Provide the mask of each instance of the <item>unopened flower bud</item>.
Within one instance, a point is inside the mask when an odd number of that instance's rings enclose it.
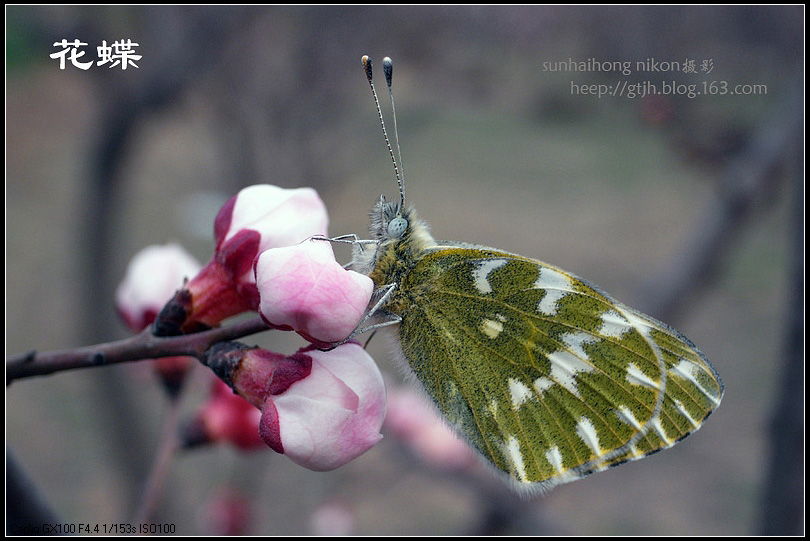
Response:
[[[253,271],[254,260],[261,252],[270,248],[296,244],[312,236],[326,234],[328,222],[325,206],[315,191],[310,188],[285,189],[270,185],[255,185],[242,190],[221,208],[215,220],[214,230],[216,244],[214,256],[202,271],[189,282],[184,295],[180,295],[168,305],[159,318],[155,334],[173,334],[193,332],[218,325],[222,320],[246,311],[258,309],[259,299]]]
[[[151,324],[164,305],[171,299],[175,292],[183,287],[185,281],[196,275],[202,265],[178,244],[150,245],[140,251],[129,263],[125,276],[116,291],[116,308],[122,319],[133,332],[139,332]]]
[[[261,410],[259,433],[264,442],[274,450],[285,455],[298,464],[312,470],[325,471],[339,467],[373,447],[382,437],[380,431],[385,415],[385,389],[381,374],[370,356],[357,343],[349,342],[325,353],[308,346],[290,357],[257,348],[221,344],[206,355],[206,363],[241,396]]]
[[[126,273],[116,292],[116,308],[122,319],[133,332],[140,332],[154,321],[157,315],[174,294],[182,288],[185,282],[199,271],[201,265],[179,245],[174,244],[148,246],[142,250],[131,260]],[[188,371],[194,363],[194,359],[186,356],[157,358],[153,366],[169,392],[173,394],[178,393]]]
[[[373,281],[368,277],[353,271],[346,270],[336,261],[330,243],[322,241],[311,240],[292,246],[266,250],[256,259],[256,282],[260,296],[259,312],[264,320],[272,326],[294,330],[312,343],[331,343],[347,338],[362,319],[367,309],[374,287]]]
[[[243,398],[233,392],[231,388],[220,380],[215,379],[211,388],[211,394],[208,400],[201,408],[191,426],[197,434],[193,434],[194,444],[204,441],[209,443],[220,442],[230,443],[243,450],[267,449],[259,434],[258,429],[261,416],[261,412]]]

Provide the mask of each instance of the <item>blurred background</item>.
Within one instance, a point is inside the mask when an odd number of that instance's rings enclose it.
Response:
[[[698,433],[666,452],[557,488],[545,496],[522,500],[476,468],[452,469],[424,461],[393,433],[356,461],[332,473],[313,473],[268,450],[247,453],[222,445],[182,452],[171,465],[154,522],[176,524],[176,534],[238,533],[728,535],[803,532],[803,235],[804,7],[60,7],[6,6],[6,353],[61,349],[127,337],[114,312],[113,294],[130,258],[145,245],[178,241],[204,263],[213,251],[212,220],[220,204],[243,187],[258,183],[317,188],[330,212],[330,235],[367,232],[367,212],[382,193],[394,198],[397,189],[359,57],[391,57],[408,197],[437,237],[494,246],[549,262],[598,284],[614,296],[676,327],[701,347],[727,385],[723,404]],[[160,441],[169,401],[145,362],[15,381],[6,391],[6,445],[43,496],[66,523],[130,522]],[[83,70],[49,57],[62,39],[86,42],[84,61],[94,60],[97,45],[131,39],[142,58],[126,70],[99,65]],[[598,96],[573,93],[572,85],[656,85],[694,85],[700,95]],[[184,415],[193,414],[208,393],[208,375],[198,366],[183,398]],[[298,342],[284,333],[265,333],[245,341],[292,353]],[[369,347],[393,387],[403,384],[380,339]],[[694,73],[637,71],[635,63],[649,60],[695,66]],[[631,74],[559,67],[592,61],[631,63]]]

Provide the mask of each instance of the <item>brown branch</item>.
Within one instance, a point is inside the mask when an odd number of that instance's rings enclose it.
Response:
[[[64,370],[95,367],[140,360],[174,356],[191,356],[201,359],[208,348],[217,342],[233,340],[269,329],[260,317],[250,320],[193,334],[170,337],[155,337],[149,328],[137,335],[124,340],[71,349],[38,353],[34,351],[27,353],[8,357],[6,363],[6,386],[16,379],[45,375]]]

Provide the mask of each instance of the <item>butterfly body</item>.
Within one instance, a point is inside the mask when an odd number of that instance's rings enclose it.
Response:
[[[454,242],[436,241],[414,211],[382,200],[372,212],[371,234],[377,245],[356,245],[353,267],[368,274],[381,292],[394,287],[375,311],[376,318],[399,323],[390,327],[399,354],[448,423],[496,469],[508,475],[521,488],[548,488],[669,447],[696,430],[721,401],[723,389],[717,373],[692,343],[677,331],[612,299],[596,287],[567,272],[536,260],[486,247]]]

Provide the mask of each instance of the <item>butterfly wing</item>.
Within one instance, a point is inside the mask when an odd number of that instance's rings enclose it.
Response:
[[[486,248],[458,244],[438,247],[420,259],[403,280],[399,292],[406,297],[399,331],[401,348],[406,361],[444,416],[488,461],[522,485],[547,488],[669,447],[696,430],[719,404],[723,391],[720,379],[705,357],[688,339],[675,330],[616,301],[570,273],[531,259]]]

